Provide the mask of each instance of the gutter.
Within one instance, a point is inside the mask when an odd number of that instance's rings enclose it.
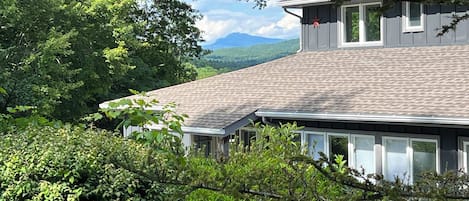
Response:
[[[302,27],[301,27],[303,19],[302,17],[290,11],[285,7],[283,8],[285,12],[296,17],[300,19],[300,32],[299,36],[300,40],[299,49],[298,48],[297,53],[302,52],[303,50],[303,40]]]
[[[414,124],[431,124],[448,125],[469,126],[469,118],[447,118],[443,117],[423,116],[412,116],[380,115],[351,114],[329,113],[309,113],[287,112],[279,112],[259,111],[255,113],[258,117],[280,118],[293,119],[316,120],[329,120],[344,121],[348,121],[375,122],[403,123]]]
[[[198,127],[183,127],[185,126],[181,127],[181,128],[184,133],[185,133],[204,134],[208,136],[222,136],[226,135],[226,133],[225,129],[204,128]],[[160,130],[164,127],[163,126],[159,124],[157,125],[153,125],[144,126],[149,129]]]
[[[280,0],[277,4],[283,7],[304,7],[312,5],[316,5],[329,4],[333,1],[329,0]]]

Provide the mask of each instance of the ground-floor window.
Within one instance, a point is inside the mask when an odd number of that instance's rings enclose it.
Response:
[[[429,139],[401,138],[402,137],[383,137],[383,156],[382,160],[383,164],[383,174],[385,179],[391,180],[397,177],[407,182],[411,183],[414,181],[418,180],[421,174],[427,171],[431,171],[438,172],[438,146],[437,140]]]
[[[252,142],[256,140],[256,130],[252,129],[243,129],[239,130],[240,139],[246,147],[250,147],[252,143]]]
[[[462,166],[460,167],[465,173],[469,173],[469,143],[469,139],[465,138],[462,142],[462,147],[463,148],[459,149],[463,151]]]
[[[359,170],[364,170],[366,174],[380,172],[383,174],[385,179],[391,180],[397,177],[403,179],[407,182],[411,183],[419,179],[422,173],[429,171],[439,172],[438,151],[438,139],[430,139],[399,137],[391,137],[383,136],[377,143],[375,140],[375,135],[348,134],[340,133],[326,132],[304,131],[302,138],[303,145],[307,150],[307,154],[315,159],[319,159],[319,152],[323,152],[327,156],[332,159],[341,154],[349,167]],[[469,140],[464,144],[465,154],[469,149]],[[469,157],[466,153],[465,160],[466,167],[469,167]],[[380,144],[382,148],[381,154],[377,155],[376,152]],[[376,170],[376,163],[383,165],[380,171]]]
[[[206,156],[210,156],[212,152],[212,137],[206,136],[204,136],[194,135],[193,140],[194,138],[194,143],[195,147],[197,150],[198,151]]]
[[[305,145],[307,148],[307,153],[315,159],[319,159],[319,152],[322,152],[332,159],[341,154],[347,162],[348,166],[359,170],[364,169],[366,173],[375,173],[375,153],[374,148],[375,140],[374,136],[366,135],[342,134],[337,133],[315,132],[305,131],[303,137]]]

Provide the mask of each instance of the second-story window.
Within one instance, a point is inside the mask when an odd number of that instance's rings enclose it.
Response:
[[[423,22],[423,4],[417,2],[413,2],[405,1],[407,2],[403,2],[403,13],[402,17],[403,31],[406,32],[415,32],[424,31]]]
[[[348,5],[342,6],[341,12],[342,14],[340,30],[341,44],[342,47],[351,46],[382,45],[382,15],[379,9],[381,5],[378,3],[366,3],[360,4]]]

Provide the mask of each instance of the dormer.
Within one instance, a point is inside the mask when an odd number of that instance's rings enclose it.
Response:
[[[285,8],[297,8],[302,9],[303,13],[301,21],[301,50],[306,51],[370,47],[392,47],[415,46],[447,45],[450,44],[469,44],[469,21],[462,21],[458,24],[457,29],[442,36],[437,36],[440,28],[451,23],[453,15],[465,15],[469,10],[468,6],[427,4],[406,1],[396,2],[389,9],[383,12],[378,9],[383,6],[383,1],[375,0],[361,0],[345,1],[340,5],[336,5],[335,1],[327,0],[280,0],[279,5]]]

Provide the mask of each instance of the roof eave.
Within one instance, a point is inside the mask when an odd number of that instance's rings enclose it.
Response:
[[[286,1],[279,1],[277,4],[282,7],[287,8],[300,8],[308,6],[317,5],[329,4],[332,3],[332,0],[288,0]]]
[[[441,125],[464,126],[469,126],[469,118],[449,118],[445,117],[423,116],[416,116],[394,115],[380,115],[358,114],[351,114],[329,113],[315,113],[293,112],[262,111],[257,111],[255,116],[273,118],[296,119],[300,120],[339,121],[364,122],[394,123],[403,124],[421,124]]]
[[[188,127],[182,126],[181,128],[184,133],[191,134],[197,134],[209,136],[225,136],[226,134],[226,133],[225,129],[208,128],[198,127]],[[149,125],[145,126],[146,128],[151,129],[157,130],[161,130],[164,126],[159,124],[158,125],[152,124],[154,125]]]

